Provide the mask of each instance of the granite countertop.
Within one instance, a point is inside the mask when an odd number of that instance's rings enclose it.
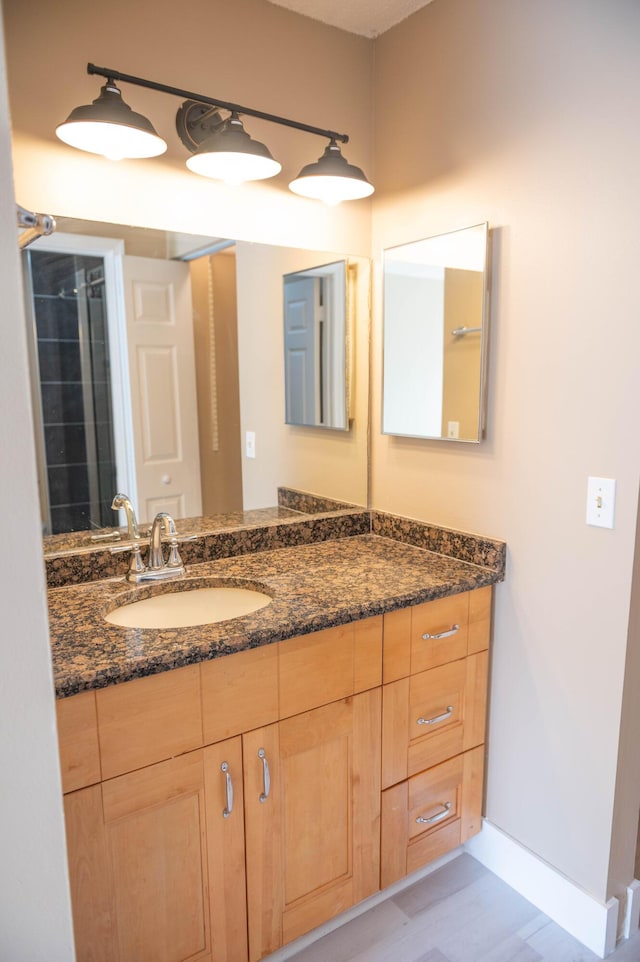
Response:
[[[65,697],[86,690],[99,688],[269,643],[495,583],[504,577],[504,556],[497,566],[483,566],[371,533],[316,543],[252,553],[189,565],[186,578],[160,584],[135,586],[117,578],[49,589],[49,613],[54,677],[57,697]],[[144,629],[116,627],[105,621],[103,615],[121,604],[166,591],[180,591],[202,584],[205,578],[209,585],[235,583],[260,589],[274,599],[258,612],[217,624],[177,629]]]

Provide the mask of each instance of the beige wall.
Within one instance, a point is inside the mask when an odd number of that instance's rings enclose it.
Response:
[[[216,255],[196,259],[190,263],[193,304],[200,461],[202,488],[202,514],[209,515],[242,510],[242,482],[240,444],[240,420],[235,253],[225,251]],[[213,345],[211,335],[213,325]]]
[[[479,431],[479,410],[481,386],[481,337],[479,333],[455,337],[451,331],[464,326],[475,327],[481,324],[484,294],[484,275],[477,271],[446,268],[445,273],[443,356],[443,410],[441,432],[443,437],[448,437],[448,421],[458,421],[460,438],[477,438]]]
[[[437,0],[376,41],[374,249],[378,268],[382,248],[487,220],[493,229],[493,289],[488,440],[478,447],[384,437],[379,432],[380,316],[375,316],[372,494],[374,507],[506,539],[509,546],[507,581],[496,591],[486,815],[494,824],[603,901],[632,878],[638,806],[638,755],[627,761],[636,771],[621,774],[633,801],[616,808],[616,830],[626,837],[627,853],[618,850],[608,883],[640,466],[636,424],[639,399],[640,313],[635,277],[639,253],[640,128],[635,122],[640,75],[640,6],[633,0],[540,0],[536,4],[497,0]],[[586,480],[589,474],[618,479],[615,531],[585,525]]]
[[[0,958],[17,962],[71,962],[74,956],[66,862],[61,787],[57,753],[55,716],[39,526],[39,514],[28,385],[26,376],[27,356],[21,286],[19,282],[7,102],[1,28],[0,24],[0,257],[0,281],[3,303],[2,357],[0,361],[0,445],[4,469],[0,477],[0,501],[3,505],[2,546],[0,553],[0,593],[2,600],[2,645],[3,668],[0,674],[0,867]]]
[[[246,430],[256,434],[256,458],[248,459],[242,451],[244,509],[275,505],[277,486],[284,485],[358,504],[367,504],[368,374],[369,296],[369,264],[366,259],[350,258],[356,272],[354,301],[352,410],[354,417],[349,431],[296,427],[284,424],[283,274],[328,263],[337,258],[332,252],[317,252],[311,259],[308,251],[241,243],[236,248],[238,293],[238,327],[240,370],[241,435],[243,445]]]
[[[318,159],[326,143],[322,138],[256,120],[246,121],[248,133],[266,142],[284,169],[274,180],[237,189],[191,174],[184,165],[187,154],[175,132],[175,114],[181,99],[123,84],[123,98],[134,109],[148,116],[170,145],[167,154],[158,159],[115,163],[66,147],[55,138],[54,129],[76,105],[92,101],[98,94],[101,80],[86,74],[87,61],[349,134],[347,159],[369,171],[371,156],[371,41],[320,24],[260,0],[191,0],[187,8],[170,0],[112,0],[106,14],[104,5],[83,0],[8,0],[5,11],[9,87],[14,124],[14,160],[17,196],[25,207],[50,213],[257,241],[368,254],[370,239],[370,203],[345,204],[336,209],[296,197],[286,187],[304,164]]]

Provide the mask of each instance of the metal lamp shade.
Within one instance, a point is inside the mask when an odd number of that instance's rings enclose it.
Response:
[[[360,199],[371,195],[374,191],[373,185],[369,183],[364,173],[359,167],[349,164],[343,156],[337,143],[332,141],[317,162],[305,166],[296,179],[289,184],[290,189],[297,194],[310,198],[321,200],[328,204],[334,205],[346,200]]]
[[[142,158],[158,156],[166,151],[168,145],[157,133],[148,119],[132,110],[123,100],[120,90],[112,83],[107,82],[101,89],[100,96],[90,104],[75,108],[64,123],[56,127],[56,134],[62,141],[76,148],[105,156],[111,159]]]
[[[266,145],[252,139],[244,129],[242,123],[236,115],[232,115],[225,123],[222,128],[213,132],[202,142],[198,149],[186,162],[189,169],[204,176],[225,181],[230,184],[240,184],[246,181],[266,179],[274,176],[280,172],[281,164],[273,158]]]

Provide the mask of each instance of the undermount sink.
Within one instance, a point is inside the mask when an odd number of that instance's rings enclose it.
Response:
[[[156,594],[138,601],[126,603],[104,615],[106,622],[123,627],[164,629],[204,625],[228,620],[252,613],[268,605],[273,600],[270,596],[256,589],[236,586],[207,586]]]

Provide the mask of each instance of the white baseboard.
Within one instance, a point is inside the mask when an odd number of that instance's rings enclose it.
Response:
[[[638,930],[640,923],[640,881],[634,879],[631,884],[627,887],[627,893],[626,908],[623,931],[623,937],[627,939]]]
[[[619,900],[613,897],[605,904],[601,903],[484,818],[482,831],[465,844],[465,850],[520,894],[600,957],[604,958],[615,949],[619,906]]]

